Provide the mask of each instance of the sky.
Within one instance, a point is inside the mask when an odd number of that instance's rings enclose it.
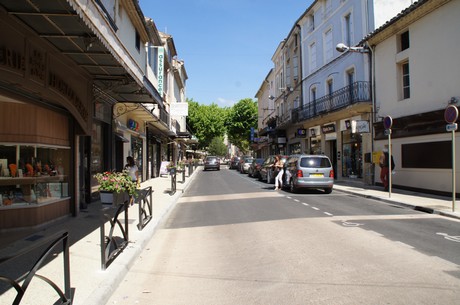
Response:
[[[179,59],[184,60],[188,78],[186,85],[186,97],[199,103],[208,105],[214,103],[221,107],[231,106],[242,99],[249,98],[253,99],[273,65],[271,59],[281,41],[286,38],[296,22],[310,6],[314,0],[186,0],[163,1],[147,0],[140,0],[139,4],[145,16],[153,19],[159,31],[172,35]],[[376,22],[381,24],[396,14],[389,11],[400,11],[410,4],[411,0],[376,0]]]

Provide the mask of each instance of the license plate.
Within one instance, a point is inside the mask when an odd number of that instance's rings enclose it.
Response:
[[[310,174],[310,177],[323,177],[323,174],[321,173],[314,173]]]

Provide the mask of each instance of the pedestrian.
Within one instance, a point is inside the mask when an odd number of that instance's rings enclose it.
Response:
[[[125,164],[125,169],[128,173],[128,174],[131,178],[133,182],[138,183],[138,168],[134,161],[134,159],[132,156],[128,156],[126,160],[127,162],[126,166]],[[133,205],[134,201],[134,197],[132,196],[130,196],[130,204]]]
[[[379,165],[381,169],[380,176],[381,181],[384,187],[384,191],[388,191],[389,187],[389,176],[390,172],[389,163],[389,156],[388,149],[384,147],[383,152],[380,156],[379,161]],[[392,155],[391,157],[391,170],[394,170],[395,165],[394,160]]]
[[[275,190],[281,190],[283,186],[283,176],[284,172],[283,163],[279,155],[278,154],[275,158],[275,161],[273,165],[274,167],[274,172],[279,171],[275,179]]]

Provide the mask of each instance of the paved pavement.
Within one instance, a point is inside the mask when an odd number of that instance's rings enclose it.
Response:
[[[137,205],[133,205],[129,210],[128,222],[130,243],[106,270],[102,270],[101,266],[100,241],[100,213],[104,208],[98,201],[88,205],[88,209],[83,211],[76,217],[67,218],[41,230],[32,232],[24,231],[5,233],[0,234],[0,257],[32,244],[35,239],[49,235],[59,230],[65,230],[69,232],[70,240],[70,276],[74,305],[104,305],[112,294],[136,259],[141,255],[142,251],[154,233],[160,223],[174,207],[179,199],[196,176],[198,169],[190,177],[186,176],[185,182],[181,184],[182,176],[178,174],[177,191],[171,195],[171,180],[169,176],[158,177],[142,183],[141,188],[152,186],[153,190],[153,220],[140,232],[137,227],[138,219]],[[430,213],[434,213],[460,219],[460,212],[452,212],[452,199],[449,198],[393,189],[391,196],[380,187],[365,185],[357,180],[342,180],[335,183],[334,191],[348,192],[353,194],[396,204]],[[49,293],[40,288],[44,285],[38,280],[31,281],[38,286],[31,285],[21,304],[49,304]],[[62,287],[63,280],[62,273],[62,253],[46,264],[38,273],[49,277]],[[0,305],[12,303],[15,294],[11,289],[0,296]]]

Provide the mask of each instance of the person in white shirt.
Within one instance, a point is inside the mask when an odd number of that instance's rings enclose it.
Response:
[[[134,182],[137,182],[138,178],[138,168],[134,161],[133,157],[129,156],[128,156],[126,160],[127,160],[127,165],[126,163],[125,168],[128,172],[130,176]]]

